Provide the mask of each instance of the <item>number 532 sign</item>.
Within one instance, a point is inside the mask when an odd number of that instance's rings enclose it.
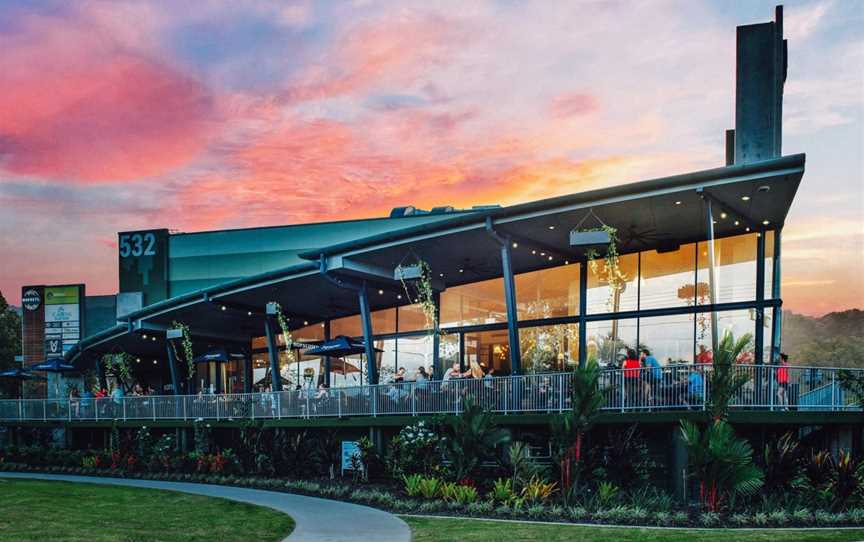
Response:
[[[118,233],[119,275],[120,292],[142,292],[144,306],[166,299],[168,295],[168,229],[127,232]]]

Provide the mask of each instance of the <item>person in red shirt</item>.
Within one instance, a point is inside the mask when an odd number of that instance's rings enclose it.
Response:
[[[785,409],[788,409],[789,401],[788,393],[789,383],[789,368],[788,355],[782,352],[779,356],[779,365],[775,371],[775,380],[777,384],[777,403]]]
[[[634,349],[627,349],[627,356],[622,365],[625,385],[625,390],[627,406],[635,407],[640,405],[640,391],[642,387],[641,363]]]
[[[707,350],[705,345],[699,344],[699,352],[696,357],[696,364],[713,364],[713,355],[711,351]]]

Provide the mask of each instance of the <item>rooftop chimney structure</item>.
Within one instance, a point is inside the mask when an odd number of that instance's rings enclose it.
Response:
[[[775,18],[773,22],[741,26],[737,27],[735,134],[727,134],[727,145],[734,145],[734,156],[727,147],[727,166],[732,157],[735,164],[753,163],[781,156],[782,130],[782,112],[783,90],[787,72],[787,42],[783,37],[783,5],[775,7]]]

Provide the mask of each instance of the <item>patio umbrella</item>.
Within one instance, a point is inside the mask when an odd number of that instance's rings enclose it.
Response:
[[[22,381],[27,380],[46,380],[46,378],[32,373],[25,369],[21,368],[15,368],[0,373],[0,378],[18,380]]]
[[[225,347],[216,347],[210,349],[206,352],[194,358],[194,363],[205,363],[213,361],[218,362],[227,362],[233,360],[242,360],[246,357],[244,354],[240,353],[229,352]]]
[[[334,338],[306,351],[304,354],[310,356],[327,356],[340,358],[345,356],[365,353],[365,342],[356,340],[343,335],[340,335]],[[372,349],[377,352],[382,352],[383,350],[376,348]]]
[[[75,371],[79,370],[74,365],[64,362],[63,358],[54,358],[45,361],[38,364],[27,367],[28,370],[33,371],[42,371],[58,373]]]

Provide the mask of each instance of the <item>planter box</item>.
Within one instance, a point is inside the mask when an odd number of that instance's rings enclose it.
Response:
[[[596,231],[580,231],[572,230],[570,233],[570,246],[582,248],[598,248],[609,244],[611,240],[608,232],[602,230]]]
[[[395,280],[419,280],[422,276],[422,268],[418,265],[411,265],[409,266],[399,266],[394,269],[394,276]]]

